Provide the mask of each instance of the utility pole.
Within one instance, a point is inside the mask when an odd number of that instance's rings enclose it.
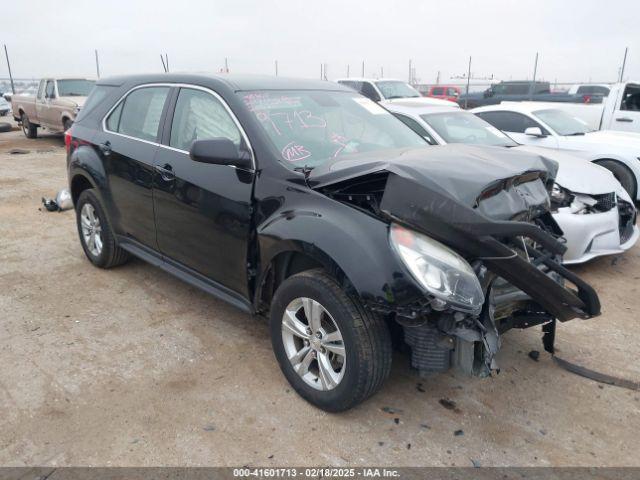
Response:
[[[382,65],[380,68],[380,78],[384,78],[384,70]]]
[[[165,54],[166,68],[167,74],[170,71],[169,66],[168,54],[166,52]]]
[[[620,73],[619,82],[621,82],[623,81],[624,73],[628,51],[628,47],[626,47],[625,50],[623,61],[622,65],[620,69]]]
[[[162,54],[160,54],[160,56],[164,72],[167,73],[167,69],[164,58]]]
[[[350,65],[348,64],[347,66],[346,77],[349,78],[350,74]]]
[[[225,68],[224,66],[225,73],[229,73],[228,60],[228,59],[226,56],[224,60],[225,64]]]
[[[412,84],[412,61],[410,58],[409,63],[409,75],[408,80],[409,84]]]
[[[365,77],[365,63],[363,59],[362,64],[362,77]]]
[[[279,61],[275,60],[275,76],[278,76],[278,62]]]
[[[436,84],[438,85],[440,81],[440,71],[437,72]]]
[[[532,100],[535,89],[536,76],[537,72],[538,56],[538,52],[536,52],[534,67],[533,76],[529,96],[529,100]]]
[[[465,100],[465,104],[464,108],[467,109],[468,105],[468,98],[469,90],[471,75],[471,68],[472,58],[470,55],[469,59],[468,68],[467,80],[466,91]]]
[[[95,52],[95,56],[96,68],[97,78],[100,78],[100,74],[99,61],[98,52],[96,48]]]
[[[5,54],[10,80],[12,90],[12,94],[15,94],[15,88],[12,75],[8,53],[6,44],[4,44],[4,48]]]

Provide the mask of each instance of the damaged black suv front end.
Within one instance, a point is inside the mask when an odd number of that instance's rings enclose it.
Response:
[[[397,159],[368,166],[361,172],[352,161],[339,175],[335,166],[317,174],[318,184],[315,188],[332,198],[388,222],[390,245],[406,273],[423,290],[422,298],[403,305],[386,301],[368,301],[368,307],[390,316],[403,327],[404,342],[410,347],[412,366],[424,373],[442,372],[454,366],[472,375],[486,376],[498,368],[494,358],[500,347],[500,335],[510,329],[543,325],[545,349],[553,353],[555,322],[597,316],[600,312],[599,299],[593,288],[561,265],[561,257],[566,249],[562,242],[562,233],[549,212],[549,194],[558,166],[542,157],[479,147],[450,146],[441,150],[434,146],[425,159],[425,150],[402,152]]]

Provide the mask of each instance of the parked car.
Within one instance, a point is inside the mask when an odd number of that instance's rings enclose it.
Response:
[[[546,157],[558,162],[559,168],[551,195],[552,215],[562,230],[568,250],[563,257],[564,264],[582,263],[599,256],[622,253],[635,245],[640,235],[636,222],[637,213],[631,198],[610,171],[583,158],[547,148],[520,145],[508,136],[474,114],[467,111],[437,107],[408,107],[388,106],[389,110],[431,144],[440,145],[460,143],[504,147],[512,151],[525,151]]]
[[[612,85],[608,95],[601,104],[573,104],[569,103],[553,104],[547,104],[551,108],[557,108],[587,123],[591,130],[613,130],[640,133],[640,82],[626,82]]]
[[[12,105],[13,115],[16,121],[20,122],[23,132],[27,138],[36,138],[38,128],[45,128],[54,133],[61,133],[69,129],[94,85],[94,80],[75,78],[44,78],[40,81],[36,96],[24,95],[17,95],[12,98]]]
[[[336,80],[336,82],[354,90],[375,102],[383,104],[402,102],[447,106],[456,106],[456,103],[446,100],[424,97],[413,87],[404,81],[393,79],[350,78]]]
[[[453,102],[457,102],[461,92],[459,88],[455,86],[439,85],[434,86],[430,86],[425,95],[425,96],[433,98],[437,98],[447,100]]]
[[[640,136],[636,134],[610,131],[593,131],[582,121],[557,108],[541,107],[534,102],[527,103],[509,102],[500,105],[481,107],[472,111],[490,124],[506,133],[517,142],[522,144],[539,146],[580,153],[580,155],[610,170],[635,202],[639,199],[638,182],[640,178]]]
[[[6,116],[11,110],[11,105],[5,100],[3,96],[0,95],[0,116]]]
[[[574,84],[569,88],[567,93],[575,95],[575,94],[582,95],[596,95],[605,97],[609,95],[610,91],[610,86],[606,84]]]
[[[382,107],[347,88],[328,82],[267,77],[166,74],[118,77],[99,81],[72,129],[65,134],[69,180],[81,245],[89,261],[102,269],[122,264],[133,254],[251,313],[269,316],[272,346],[284,375],[299,395],[328,412],[348,409],[375,393],[389,374],[392,356],[392,335],[411,346],[411,364],[422,372],[445,371],[453,365],[473,375],[488,375],[494,369],[502,331],[543,324],[545,348],[552,351],[555,321],[598,316],[601,307],[594,289],[555,260],[567,249],[555,236],[558,227],[546,211],[557,164],[538,155],[463,145],[432,147]]]
[[[588,95],[564,93],[551,93],[549,82],[513,81],[503,81],[488,88],[483,92],[472,92],[460,95],[458,99],[458,104],[464,108],[475,108],[481,106],[498,104],[504,101],[523,101],[527,100],[553,102],[586,103],[601,103],[603,96],[594,94]]]

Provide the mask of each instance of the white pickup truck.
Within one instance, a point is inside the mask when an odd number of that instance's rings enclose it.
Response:
[[[16,121],[20,122],[24,133],[27,138],[36,138],[38,128],[45,128],[53,133],[61,133],[65,131],[72,125],[79,110],[83,105],[95,82],[92,80],[76,78],[44,78],[40,81],[36,96],[12,95],[12,105],[13,115]]]
[[[540,108],[546,106],[558,110],[562,110],[574,117],[586,122],[591,130],[613,130],[640,133],[640,81],[614,84],[611,88],[608,96],[604,98],[602,103],[596,104],[563,103],[557,102],[535,102],[535,107]]]

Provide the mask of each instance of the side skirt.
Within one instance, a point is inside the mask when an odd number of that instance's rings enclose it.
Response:
[[[253,308],[250,302],[235,292],[180,263],[172,260],[162,255],[158,252],[145,246],[134,240],[117,234],[117,240],[119,246],[133,255],[175,276],[181,280],[206,292],[234,306],[247,313],[254,314]]]

